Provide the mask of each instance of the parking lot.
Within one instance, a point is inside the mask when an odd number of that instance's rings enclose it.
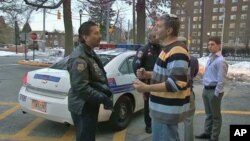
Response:
[[[19,57],[0,57],[1,61],[0,66],[0,141],[44,141],[42,140],[51,141],[74,141],[74,127],[61,124],[28,114],[23,114],[17,101],[18,92],[21,86],[23,74],[27,71],[33,70],[38,68],[19,65],[15,64]],[[229,127],[233,124],[250,124],[250,105],[249,84],[233,82],[228,82],[226,85],[224,97],[222,101],[222,108],[223,120],[222,129],[220,137],[220,141],[229,141]],[[125,129],[121,131],[114,131],[110,129],[108,123],[100,123],[97,128],[97,141],[151,141],[151,135],[144,132],[143,112],[141,111],[135,114],[129,126]],[[203,130],[204,119],[205,119],[203,102],[201,96],[202,86],[199,80],[195,83],[196,103],[196,107],[197,107],[194,124],[194,134],[200,134]],[[183,139],[183,125],[180,123],[180,135]]]

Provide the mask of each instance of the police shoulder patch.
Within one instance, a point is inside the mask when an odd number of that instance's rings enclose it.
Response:
[[[87,64],[85,60],[81,59],[77,59],[75,64],[74,67],[80,72],[81,72],[87,68]]]

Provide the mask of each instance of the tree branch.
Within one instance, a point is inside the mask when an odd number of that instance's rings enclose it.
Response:
[[[37,4],[39,3],[29,2],[29,0],[24,0],[26,4],[34,7],[40,8],[55,9],[59,7],[64,1],[65,0],[61,0],[57,3],[54,3],[54,5],[44,5],[47,1],[48,3],[48,0],[40,1],[43,3]]]

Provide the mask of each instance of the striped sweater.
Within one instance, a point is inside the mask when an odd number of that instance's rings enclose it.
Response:
[[[150,100],[149,105],[150,103],[150,114],[152,118],[161,122],[168,124],[175,124],[184,120],[185,117],[190,115],[194,111],[190,111],[190,104],[189,102],[191,93],[189,79],[190,81],[190,57],[186,47],[182,42],[177,41],[165,47],[160,54],[155,64],[154,69],[152,74],[151,83],[153,84],[165,82],[165,84],[167,91],[165,92],[151,92]]]

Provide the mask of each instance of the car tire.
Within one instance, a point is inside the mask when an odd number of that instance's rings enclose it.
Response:
[[[127,96],[123,96],[119,98],[114,107],[114,110],[111,116],[110,121],[112,126],[114,130],[121,130],[127,127],[131,120],[133,112],[133,104],[131,99]]]

